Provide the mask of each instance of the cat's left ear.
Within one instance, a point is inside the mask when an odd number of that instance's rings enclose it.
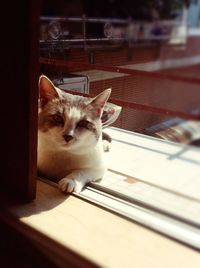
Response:
[[[110,125],[114,123],[118,118],[122,109],[122,107],[112,103],[108,102],[107,102],[104,107],[102,116],[101,117],[102,127],[105,128]]]
[[[90,106],[92,106],[96,114],[96,116],[100,118],[101,117],[103,113],[103,109],[111,93],[111,88],[109,88],[105,90],[94,98],[92,100],[90,103]]]

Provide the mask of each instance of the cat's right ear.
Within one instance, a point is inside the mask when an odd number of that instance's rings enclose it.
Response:
[[[59,96],[53,83],[45,75],[41,75],[39,78],[39,95],[41,107],[43,107],[50,101],[56,98],[59,98]]]

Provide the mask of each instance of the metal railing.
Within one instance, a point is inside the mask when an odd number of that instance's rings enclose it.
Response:
[[[43,37],[40,38],[40,44],[43,45],[51,43],[55,44],[58,42],[66,43],[71,46],[76,46],[77,44],[85,48],[85,49],[93,43],[98,44],[106,43],[110,45],[118,46],[125,42],[130,46],[136,43],[146,42],[161,41],[165,41],[169,39],[171,30],[174,26],[175,22],[171,20],[167,20],[152,22],[134,21],[130,18],[125,19],[117,18],[92,18],[84,15],[80,17],[63,17],[41,16],[40,19],[41,23],[41,27],[44,26],[43,33]],[[102,31],[101,36],[91,36],[88,29],[88,23],[93,24],[102,24]],[[80,31],[78,37],[72,33],[66,30],[64,24],[68,23],[80,23]]]

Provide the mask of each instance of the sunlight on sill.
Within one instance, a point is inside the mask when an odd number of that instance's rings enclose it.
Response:
[[[109,212],[91,204],[71,195],[65,195],[60,193],[57,188],[51,186],[38,180],[37,197],[35,201],[24,205],[13,205],[9,204],[9,211],[24,224],[40,232],[37,235],[31,232],[27,234],[34,241],[44,248],[48,248],[51,240],[51,250],[65,256],[64,250],[69,250],[89,260],[94,263],[99,267],[132,267],[133,263],[137,267],[146,267],[151,263],[152,267],[160,267],[161,262],[163,268],[172,267],[177,267],[181,260],[182,268],[189,267],[192,262],[194,268],[200,267],[200,257],[197,252],[166,237],[145,228],[133,222],[128,221]],[[171,256],[166,264],[165,262],[166,256]]]
[[[200,181],[199,177],[200,171],[200,149],[195,147],[174,143],[140,134],[113,128],[111,128],[105,131],[113,137],[113,142],[110,153],[105,155],[109,170],[124,175],[132,177],[138,181],[147,183],[157,187],[160,187],[165,189],[187,197],[193,199],[200,201],[200,192],[197,190],[200,189]]]

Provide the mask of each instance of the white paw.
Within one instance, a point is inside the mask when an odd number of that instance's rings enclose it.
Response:
[[[110,151],[110,142],[106,141],[108,140],[103,140],[103,148],[104,152],[106,152]]]
[[[66,178],[64,178],[60,180],[58,184],[58,187],[61,191],[70,193],[73,192],[80,193],[83,187],[83,185],[81,183],[76,181],[77,180]]]
[[[60,180],[58,184],[59,189],[64,192],[73,192],[75,187],[75,183],[74,180],[66,178],[64,178]]]

